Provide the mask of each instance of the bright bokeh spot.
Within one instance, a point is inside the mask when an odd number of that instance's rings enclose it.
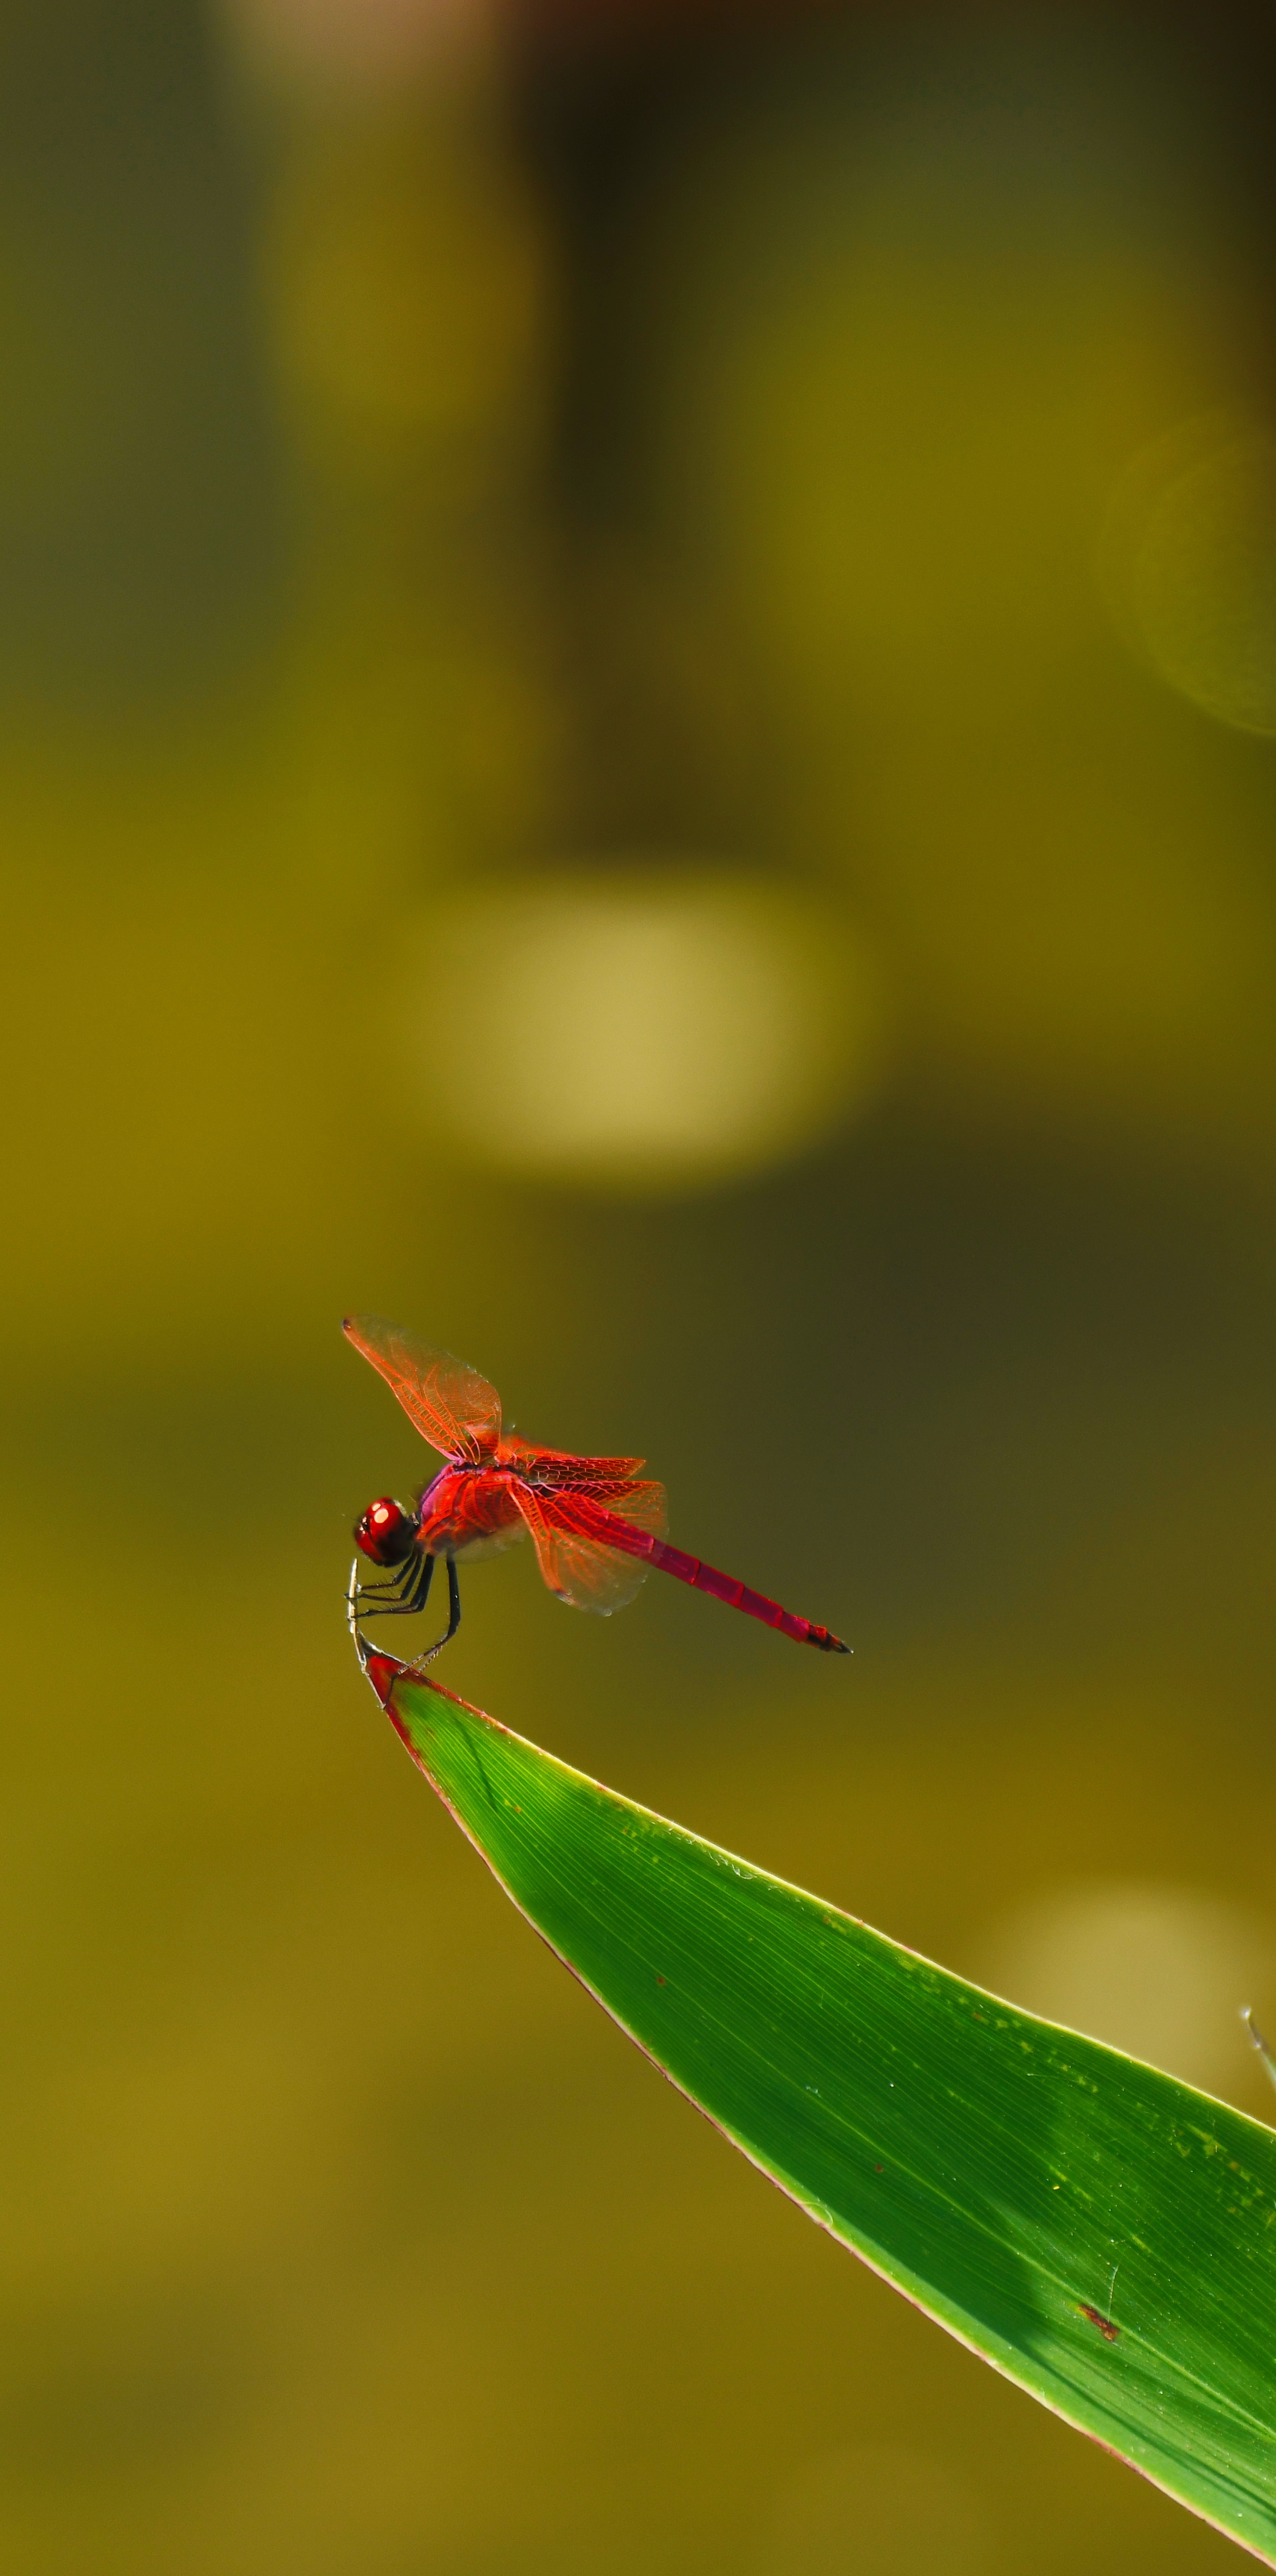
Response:
[[[489,13],[482,0],[227,0],[226,15],[248,61],[261,75],[295,85],[361,94],[394,93],[407,80],[467,46],[485,29]]]
[[[424,1110],[462,1150],[494,1165],[550,1180],[657,1191],[725,1179],[786,1159],[827,1134],[869,1090],[878,1059],[878,1013],[869,969],[840,908],[827,898],[747,876],[666,874],[652,869],[558,880],[540,888],[486,889],[432,920],[407,1030],[412,1074]]]
[[[1276,439],[1254,422],[1220,411],[1183,423],[1134,461],[1115,498],[1107,550],[1109,585],[1118,615],[1166,681],[1210,715],[1239,728],[1265,735],[1276,734]]]

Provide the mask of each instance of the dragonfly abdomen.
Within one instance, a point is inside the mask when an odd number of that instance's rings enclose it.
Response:
[[[850,1651],[831,1631],[784,1609],[781,1604],[661,1539],[619,1524],[613,1544],[619,1544],[628,1554],[639,1555],[692,1588],[699,1589],[799,1642],[808,1642],[823,1651],[846,1653]]]

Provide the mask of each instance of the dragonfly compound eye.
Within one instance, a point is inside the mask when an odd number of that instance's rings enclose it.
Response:
[[[354,1536],[358,1548],[380,1566],[391,1567],[404,1563],[411,1553],[415,1538],[414,1524],[394,1499],[387,1497],[374,1502],[365,1512],[355,1527]]]

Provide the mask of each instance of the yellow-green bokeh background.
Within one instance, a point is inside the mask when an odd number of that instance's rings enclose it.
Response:
[[[523,1555],[474,1572],[447,1681],[564,1756],[963,1969],[1015,1956],[1013,1924],[1056,1899],[1231,1926],[1251,1983],[1210,1996],[1215,2083],[1264,2114],[1233,2007],[1276,2008],[1272,1729],[1276,1388],[1276,747],[1226,699],[1238,655],[1261,704],[1265,527],[1174,540],[1174,652],[1111,597],[1123,478],[1185,421],[1237,420],[1267,453],[1276,221],[1260,153],[1269,64],[1246,20],[945,12],[499,34],[455,14],[15,0],[0,38],[0,814],[4,866],[5,1258],[0,1273],[7,1628],[0,2554],[16,2576],[807,2576],[1221,2567],[1227,2545],[992,2379],[797,2216],[654,2076],[524,1930],[408,1765],[356,1675],[340,1612],[354,1514],[422,1474],[420,1444],[336,1332],[347,1307],[396,1315],[491,1373],[525,1434],[588,1450],[644,1449],[671,1487],[675,1537],[854,1639],[850,1667],[801,1655],[667,1584],[611,1624],[564,1615]],[[615,875],[743,871],[839,927],[875,998],[808,1136],[712,1171],[548,1177],[458,1145],[443,1109],[473,1062],[534,1056],[552,993],[495,1019],[483,976],[432,978],[432,922],[498,923],[529,888]]]

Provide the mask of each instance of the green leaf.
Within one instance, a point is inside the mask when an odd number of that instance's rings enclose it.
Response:
[[[385,1656],[367,1655],[365,1668],[414,1758],[527,1919],[627,2032],[755,2164],[833,2234],[994,2367],[1269,2563],[1276,2561],[1276,2134],[1148,2066],[1002,2004],[838,1911],[607,1790]]]

